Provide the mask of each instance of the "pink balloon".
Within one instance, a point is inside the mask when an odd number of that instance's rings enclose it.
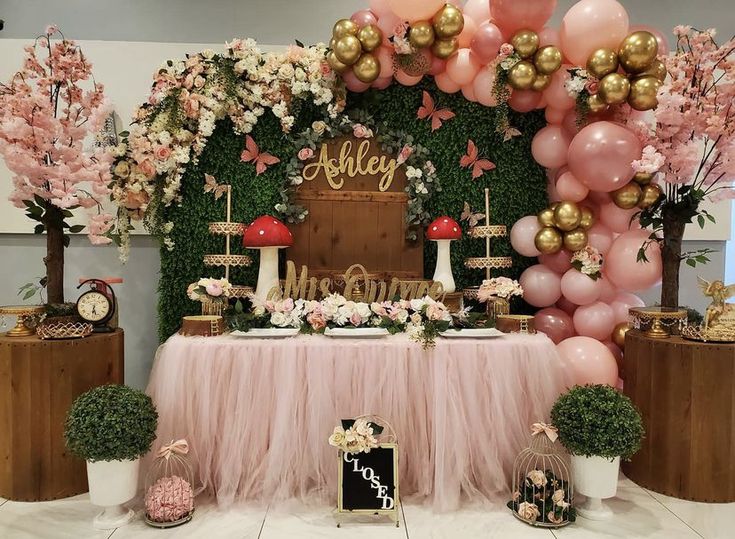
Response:
[[[580,335],[590,337],[601,341],[609,339],[615,325],[615,320],[612,308],[608,305],[599,301],[589,304],[580,306],[575,312],[573,318],[574,325],[576,332]]]
[[[570,169],[575,176],[579,180],[592,190],[608,192],[616,190],[629,182],[635,173],[631,165],[632,161],[640,159],[642,150],[641,142],[633,132],[622,125],[606,121],[599,121],[591,124],[582,129],[574,138],[569,146],[568,159]]]
[[[600,298],[601,288],[599,280],[595,280],[573,268],[567,271],[562,277],[561,282],[561,290],[564,297],[573,303],[580,305],[587,305],[597,301]],[[580,331],[577,332],[584,334]]]
[[[670,51],[668,39],[664,33],[658,29],[654,27],[646,25],[632,25],[627,32],[632,33],[638,31],[647,31],[655,36],[658,44],[658,55],[666,55]]]
[[[547,183],[547,191],[549,199],[549,202],[557,202],[561,200],[561,198],[557,191],[555,182],[550,178]]]
[[[504,43],[503,35],[496,25],[489,21],[481,24],[477,29],[470,43],[470,47],[480,60],[486,63],[494,59],[498,54],[500,46]]]
[[[392,11],[386,0],[369,0],[369,7],[372,12],[379,16],[383,16],[383,14]]]
[[[551,45],[558,47],[560,47],[560,34],[556,29],[548,27],[544,27],[538,34],[539,40],[539,47]]]
[[[571,172],[566,172],[557,179],[556,185],[557,191],[563,200],[568,200],[574,202],[580,202],[586,198],[589,192],[588,188],[578,180],[574,176]]]
[[[601,205],[599,216],[600,222],[607,227],[613,232],[618,233],[623,233],[630,229],[640,229],[637,219],[631,220],[639,210],[635,208],[627,210],[618,207],[612,202]]]
[[[594,339],[583,336],[576,336],[565,340],[557,345],[557,351],[561,359],[563,367],[572,383],[580,385],[589,384],[607,384],[614,387],[618,380],[618,368],[614,357],[608,348],[602,343]]]
[[[560,29],[560,37],[563,53],[573,64],[584,66],[589,55],[598,48],[610,48],[617,51],[620,42],[627,36],[629,19],[625,8],[615,0],[581,0],[572,6],[563,17]]]
[[[538,104],[537,105],[536,109],[545,109],[548,105],[545,95],[541,91],[541,97]]]
[[[467,47],[459,50],[447,60],[446,67],[446,72],[458,85],[463,86],[473,81],[479,70],[481,65],[477,57]]]
[[[378,50],[376,55],[377,59],[380,63],[380,69],[379,78],[392,77],[393,75],[393,51],[392,47],[381,46]]]
[[[488,0],[467,0],[467,1],[463,8],[463,13],[465,18],[469,17],[473,19],[478,25],[486,21],[490,18],[490,9]]]
[[[644,301],[634,294],[627,292],[618,292],[610,304],[613,311],[616,324],[627,322],[629,318],[629,308],[640,307],[646,306],[645,305]]]
[[[368,10],[361,10],[356,12],[352,15],[351,20],[361,27],[369,25],[375,25],[378,19],[372,11]]]
[[[609,228],[600,222],[596,222],[587,232],[588,240],[588,244],[596,249],[604,256],[606,255],[613,241],[613,233]]]
[[[364,92],[370,87],[370,83],[365,83],[359,80],[352,71],[349,69],[342,74],[343,79],[348,90],[355,92]]]
[[[578,125],[578,117],[575,108],[570,110],[566,111],[565,115],[562,121],[562,125],[566,131],[572,138],[579,132],[580,128]]]
[[[556,344],[564,340],[574,336],[574,331],[572,319],[567,313],[557,308],[550,307],[541,310],[536,313],[534,317],[534,326],[537,331],[544,333]]]
[[[548,102],[549,106],[563,110],[567,110],[574,109],[576,102],[575,98],[569,95],[565,85],[570,78],[570,74],[567,70],[573,66],[565,64],[552,75],[550,85],[544,90],[544,94]]]
[[[384,39],[386,39],[394,35],[394,31],[396,27],[402,22],[401,18],[396,15],[391,11],[389,11],[382,13],[378,13],[379,17],[377,23],[378,28],[380,29],[383,35]]]
[[[535,215],[529,215],[522,218],[515,222],[512,227],[510,233],[510,242],[514,250],[523,256],[530,257],[535,257],[541,254],[535,247],[534,240],[536,233],[540,230],[541,226]]]
[[[542,94],[540,92],[531,90],[513,90],[508,102],[509,107],[517,112],[524,113],[529,112],[536,109],[541,99]]]
[[[567,272],[572,267],[571,262],[572,253],[565,249],[561,249],[560,251],[554,254],[542,254],[538,257],[540,263],[550,268],[557,273],[561,275]]]
[[[496,76],[495,71],[488,68],[482,68],[475,77],[473,84],[474,94],[479,103],[486,106],[496,106],[497,102],[493,90]]]
[[[446,71],[446,60],[442,59],[432,55],[431,60],[431,66],[429,72],[430,75],[435,76]]]
[[[560,286],[561,280],[560,276],[550,269],[540,264],[537,264],[526,269],[521,275],[519,281],[524,290],[524,299],[531,305],[538,307],[547,307],[553,305],[561,296],[561,290]]]
[[[490,15],[501,30],[509,36],[522,29],[541,30],[544,25],[549,19],[553,13],[556,6],[556,0],[493,0],[490,4]]]
[[[387,77],[379,78],[374,81],[370,87],[381,90],[387,88],[391,84],[393,80],[392,75]]]
[[[470,47],[470,44],[477,30],[478,26],[472,18],[465,17],[464,21],[464,25],[463,29],[459,35],[457,36],[459,47],[462,48]]]
[[[609,203],[613,200],[611,196],[608,192],[591,191],[589,195],[589,201],[601,206]]]
[[[609,340],[607,340],[602,343],[608,348],[612,354],[615,360],[618,367],[619,376],[622,377],[624,376],[624,368],[623,359],[624,357],[623,352],[616,344]],[[620,384],[621,380],[617,383]]]
[[[475,102],[477,101],[476,97],[474,94],[474,87],[472,83],[468,83],[470,84],[462,85],[461,90],[463,95],[468,101]]]
[[[559,168],[567,163],[567,156],[570,143],[570,139],[560,126],[554,125],[548,125],[536,133],[532,142],[531,152],[535,160],[541,165],[548,168]]]
[[[645,290],[657,284],[661,280],[662,264],[660,246],[655,242],[649,243],[645,251],[648,262],[637,262],[638,252],[649,236],[650,232],[645,230],[633,230],[621,234],[613,243],[605,259],[605,273],[615,286],[627,291]]]
[[[386,0],[387,4],[396,15],[402,20],[413,22],[415,21],[430,20],[437,11],[445,4],[445,0]]]
[[[566,111],[552,107],[547,107],[545,111],[545,117],[546,121],[550,124],[561,124],[566,115]]]
[[[609,304],[613,301],[617,293],[617,290],[607,277],[603,274],[598,280],[600,287],[601,291],[599,301]]]
[[[564,297],[563,296],[555,303],[556,307],[566,312],[569,316],[573,316],[574,313],[578,307],[578,305],[574,304]]]
[[[422,75],[413,76],[409,75],[403,71],[399,70],[394,73],[395,79],[400,83],[405,86],[413,86],[419,83],[423,77]]]
[[[442,91],[449,94],[454,93],[460,90],[460,86],[445,72],[439,74],[434,77],[434,80],[438,88]]]

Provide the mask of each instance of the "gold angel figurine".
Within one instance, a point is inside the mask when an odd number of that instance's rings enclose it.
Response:
[[[735,283],[725,287],[723,280],[717,280],[710,282],[698,276],[698,283],[704,295],[712,298],[712,302],[706,309],[704,329],[707,330],[712,323],[716,321],[725,310],[725,301],[735,295]]]

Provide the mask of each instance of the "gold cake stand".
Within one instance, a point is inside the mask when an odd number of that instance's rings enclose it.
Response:
[[[638,307],[629,309],[629,313],[631,320],[631,327],[643,331],[646,336],[652,338],[667,338],[671,336],[671,332],[666,328],[672,328],[677,325],[680,332],[687,320],[687,314],[686,310],[663,307]],[[642,329],[650,323],[650,327],[646,330]]]
[[[0,306],[0,316],[5,315],[16,316],[16,325],[7,334],[8,337],[26,337],[35,335],[36,330],[26,326],[26,320],[39,316],[45,313],[45,307],[41,305],[13,305],[11,306]]]

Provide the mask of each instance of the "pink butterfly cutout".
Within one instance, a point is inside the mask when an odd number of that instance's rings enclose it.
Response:
[[[489,171],[495,169],[496,165],[492,162],[490,160],[478,158],[478,150],[474,142],[469,138],[467,145],[467,154],[461,157],[460,162],[460,166],[463,168],[467,168],[472,167],[472,178],[476,179],[483,175],[485,171]]]
[[[216,200],[218,200],[221,196],[227,192],[227,185],[222,185],[218,184],[218,183],[213,175],[205,173],[205,180],[204,193],[209,193],[210,192],[214,194]]]
[[[422,120],[427,118],[431,120],[432,132],[438,129],[442,126],[442,121],[446,121],[456,116],[449,108],[437,109],[433,99],[427,91],[423,91],[423,105],[418,108],[417,117]]]
[[[241,155],[241,161],[254,163],[256,167],[256,175],[259,175],[266,171],[267,167],[279,163],[281,159],[266,152],[261,152],[253,138],[249,134],[246,137],[246,146]]]

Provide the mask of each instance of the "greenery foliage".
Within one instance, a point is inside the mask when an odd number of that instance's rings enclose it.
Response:
[[[88,461],[122,460],[127,459],[134,460],[148,452],[156,436],[158,414],[150,397],[141,391],[122,385],[107,385],[92,389],[78,397],[74,402],[65,422],[65,435],[67,447],[76,455]]]
[[[582,456],[598,456],[612,459],[618,456],[624,459],[628,459],[639,450],[644,431],[640,414],[628,397],[608,385],[587,385],[575,387],[558,398],[551,411],[552,423],[558,430],[560,440],[571,454]]]
[[[499,110],[468,101],[460,94],[446,94],[438,90],[431,80],[425,80],[412,88],[395,84],[383,90],[349,95],[346,111],[363,108],[378,122],[384,122],[393,129],[411,134],[416,142],[428,150],[427,158],[435,165],[442,190],[427,201],[426,208],[433,216],[448,214],[459,221],[464,202],[468,201],[474,211],[484,211],[484,187],[490,187],[492,222],[509,226],[523,216],[536,213],[547,206],[546,176],[543,169],[531,157],[530,147],[533,136],[545,123],[542,113],[536,112],[526,114],[508,113],[509,123],[523,134],[503,143],[503,135],[497,132]],[[208,222],[225,219],[225,197],[217,201],[203,190],[205,172],[214,175],[219,183],[231,183],[233,190],[233,220],[248,223],[260,215],[275,213],[274,206],[282,202],[279,191],[291,157],[299,150],[291,137],[283,133],[278,120],[268,109],[256,125],[252,134],[260,149],[279,157],[281,161],[259,176],[255,176],[255,166],[239,161],[246,137],[234,134],[230,120],[220,120],[197,164],[189,164],[182,181],[183,204],[166,208],[163,220],[175,223],[170,237],[175,243],[174,251],[161,250],[161,270],[159,290],[159,335],[162,341],[177,330],[182,316],[199,312],[199,305],[187,298],[185,292],[188,284],[202,277],[217,277],[223,275],[223,269],[204,267],[202,260],[203,254],[224,252],[224,239],[208,234]],[[451,256],[458,288],[479,285],[484,276],[482,271],[464,269],[464,258],[484,256],[484,242],[465,237],[453,244]],[[430,122],[416,118],[424,90],[428,90],[439,108],[450,108],[457,115],[432,134]],[[466,153],[468,138],[477,144],[480,155],[493,161],[497,168],[472,181],[470,169],[459,167],[460,157]],[[517,278],[524,269],[535,262],[514,252],[508,239],[493,241],[493,256],[513,256],[514,268],[495,273]],[[249,268],[231,269],[231,282],[251,284],[256,282],[258,265],[257,252],[245,250],[235,241],[232,253],[245,253],[254,257],[254,264]],[[301,133],[314,121],[323,119],[323,110],[305,101],[298,110],[292,133]],[[436,245],[426,241],[424,255],[425,275],[431,276],[436,259]],[[289,250],[281,252],[284,261]]]

